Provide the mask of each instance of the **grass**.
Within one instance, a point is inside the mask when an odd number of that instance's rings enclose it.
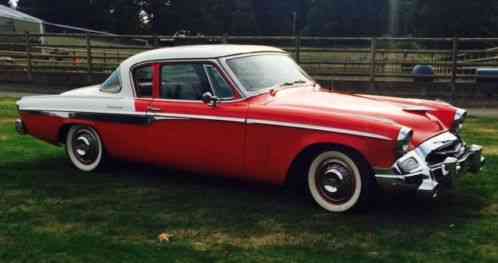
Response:
[[[454,189],[435,202],[423,202],[405,195],[387,195],[367,213],[339,215],[326,213],[317,207],[308,199],[273,187],[243,183],[219,178],[212,178],[139,165],[122,165],[111,172],[84,174],[72,169],[66,160],[63,150],[28,137],[17,136],[12,125],[16,115],[14,99],[0,99],[0,262],[279,262],[498,262],[498,173],[498,122],[494,119],[469,119],[464,134],[469,142],[485,145],[489,163],[481,175],[464,177],[458,180]],[[157,236],[164,232],[174,235],[171,241],[160,243]]]

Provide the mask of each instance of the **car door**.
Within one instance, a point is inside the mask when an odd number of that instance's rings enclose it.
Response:
[[[150,135],[151,141],[150,150],[158,163],[198,172],[206,172],[232,176],[244,176],[245,118],[248,106],[246,102],[239,100],[239,95],[218,68],[213,63],[191,62],[172,62],[158,65],[156,71],[155,96],[149,107],[149,112],[155,121],[151,124]],[[200,101],[204,92],[209,92],[220,97],[221,101],[215,105],[209,105]]]

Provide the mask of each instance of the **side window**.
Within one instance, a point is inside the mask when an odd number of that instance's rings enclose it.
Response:
[[[119,93],[121,90],[121,83],[120,72],[119,68],[115,70],[106,81],[102,84],[100,89],[102,92],[111,93]]]
[[[209,83],[204,73],[202,64],[194,64],[181,63],[177,64],[166,64],[161,67],[161,76],[160,97],[164,99],[185,100],[200,100],[203,93],[210,90]]]
[[[217,96],[222,99],[230,99],[234,97],[233,90],[220,73],[214,66],[210,65],[205,65],[206,72],[208,76],[210,82],[215,94],[213,95]]]
[[[148,98],[153,96],[153,69],[152,65],[148,65],[140,67],[139,67],[134,70],[133,73],[134,84],[136,92],[137,97],[141,97],[141,98],[145,97]]]

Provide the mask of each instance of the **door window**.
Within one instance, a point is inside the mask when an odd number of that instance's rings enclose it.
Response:
[[[206,72],[214,92],[214,95],[217,96],[222,99],[230,99],[234,98],[233,90],[220,73],[214,66],[210,65],[205,65]]]
[[[136,68],[133,72],[134,86],[135,86],[136,96],[140,98],[151,98],[153,95],[153,69],[152,65],[147,65],[140,67]]]
[[[201,100],[202,94],[210,90],[209,83],[204,73],[202,64],[196,64],[180,63],[178,64],[166,64],[161,67],[161,75],[160,98],[176,100]]]

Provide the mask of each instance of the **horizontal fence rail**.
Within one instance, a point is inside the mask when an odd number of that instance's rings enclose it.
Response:
[[[28,81],[32,80],[33,74],[50,73],[73,74],[85,74],[89,82],[100,81],[124,60],[137,53],[156,48],[182,45],[227,43],[236,44],[257,44],[277,46],[292,54],[297,62],[312,76],[319,81],[333,85],[334,81],[340,80],[367,82],[373,92],[379,82],[412,82],[417,80],[411,72],[416,65],[431,65],[435,74],[429,78],[434,82],[446,82],[451,88],[462,82],[475,82],[480,77],[476,74],[478,67],[498,67],[498,38],[429,38],[345,37],[279,36],[183,36],[137,35],[58,34],[27,34],[0,34],[0,69],[5,75],[9,72],[22,72]]]

